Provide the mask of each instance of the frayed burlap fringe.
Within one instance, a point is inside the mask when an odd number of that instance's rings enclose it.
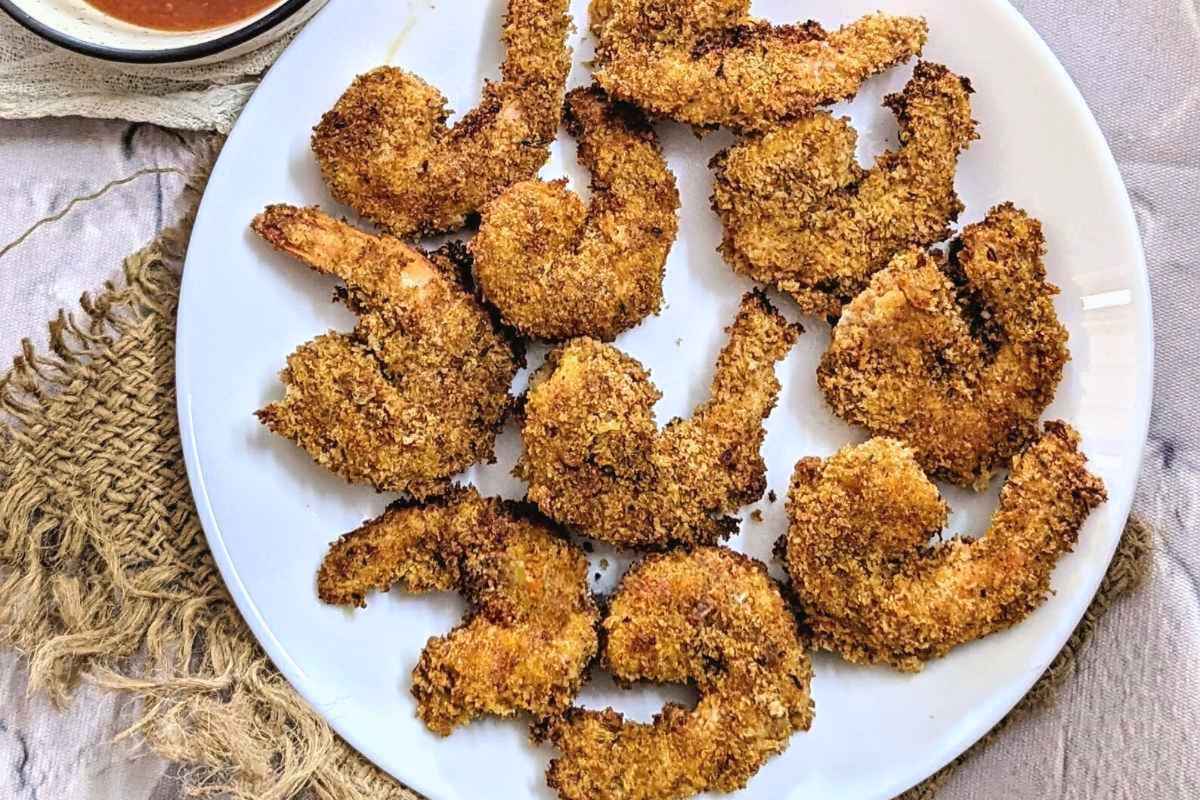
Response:
[[[81,315],[61,313],[51,324],[51,353],[38,355],[28,343],[0,384],[0,640],[27,657],[31,685],[63,704],[81,679],[138,699],[137,721],[125,736],[138,736],[157,753],[177,763],[192,794],[268,800],[307,796],[327,800],[380,800],[416,797],[353,752],[310,710],[268,661],[228,597],[208,550],[190,497],[177,430],[174,383],[174,322],[182,256],[190,225],[189,219],[125,261],[125,283],[81,300]],[[1027,698],[977,747],[982,747],[1019,714],[1046,703],[1074,668],[1076,654],[1086,643],[1100,614],[1135,584],[1147,564],[1148,533],[1131,522],[1099,595],[1067,646]],[[907,800],[928,800],[966,755],[903,797]],[[189,187],[196,194],[202,177]]]
[[[374,800],[416,797],[357,756],[310,710],[265,657],[228,597],[208,550],[189,494],[176,421],[174,379],[174,321],[182,257],[191,222],[187,220],[124,262],[125,283],[81,300],[81,314],[62,314],[50,324],[50,354],[38,354],[27,344],[0,386],[0,640],[26,656],[32,685],[62,704],[81,679],[139,699],[136,724],[123,735],[137,735],[156,752],[179,764],[193,794],[276,800],[307,794],[322,800]]]

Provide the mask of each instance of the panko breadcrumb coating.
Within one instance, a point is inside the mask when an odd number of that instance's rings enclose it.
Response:
[[[280,377],[285,386],[285,398],[257,412],[266,427],[304,448],[317,462],[352,482],[423,497],[445,490],[450,477],[475,463],[492,458],[495,437],[513,403],[508,391],[515,373],[523,364],[523,354],[498,322],[459,281],[461,268],[450,257],[468,258],[460,247],[429,258],[398,240],[367,234],[316,210],[274,204],[254,219],[252,228],[268,242],[316,270],[346,282],[339,295],[360,318],[352,334],[328,333],[296,350]]]
[[[419,715],[430,730],[443,735],[481,715],[509,716],[525,711],[538,718],[562,713],[576,694],[597,651],[599,613],[587,585],[588,562],[582,550],[562,537],[552,525],[534,515],[531,509],[495,499],[483,499],[473,490],[461,489],[438,501],[423,505],[397,505],[334,543],[317,575],[319,596],[328,603],[364,606],[367,592],[386,589],[397,581],[413,592],[458,590],[471,606],[463,622],[447,635],[431,638],[412,674]]]
[[[612,96],[635,103],[650,113],[696,126],[723,125],[742,130],[762,130],[811,111],[816,107],[851,98],[867,78],[920,53],[927,36],[927,26],[923,19],[874,13],[829,34],[817,22],[778,26],[749,17],[750,0],[591,0],[591,28],[597,40],[594,72],[597,80]]]
[[[677,233],[679,198],[674,175],[668,170],[655,135],[644,116],[632,106],[612,103],[600,88],[580,88],[567,95],[566,117],[569,130],[578,140],[578,158],[592,173],[592,197],[590,207],[566,188],[566,181],[518,183],[485,207],[479,232],[472,243],[476,278],[485,297],[499,309],[505,321],[530,337],[556,342],[580,335],[608,341],[660,309],[666,258]]]
[[[1087,471],[1076,432],[1063,422],[1049,422],[1040,438],[1016,458],[987,533],[976,541],[953,539],[931,547],[927,542],[945,526],[948,510],[937,490],[920,469],[912,451],[894,439],[878,438],[843,450],[827,460],[805,458],[796,466],[788,502],[789,529],[780,546],[797,597],[804,609],[815,647],[835,651],[852,662],[889,664],[904,671],[919,671],[927,660],[943,656],[954,647],[1017,624],[1042,603],[1050,591],[1050,575],[1060,556],[1071,549],[1089,512],[1107,499],[1102,482]]]
[[[711,544],[737,530],[737,520],[724,515],[759,498],[765,489],[765,466],[759,451],[765,434],[763,424],[777,400],[780,387],[773,365],[786,356],[802,330],[787,322],[759,292],[744,297],[727,344],[718,358],[710,399],[697,408],[690,420],[674,420],[659,432],[652,408],[661,395],[640,363],[612,346],[580,338],[551,353],[533,382],[527,398],[523,435],[525,450],[515,472],[529,483],[528,497],[550,517],[596,539],[624,547],[659,548],[674,544]]]
[[[546,160],[560,124],[566,78],[570,68],[568,0],[509,0],[502,36],[507,52],[500,83],[486,83],[480,104],[449,129],[445,96],[417,76],[395,67],[381,67],[357,78],[314,130],[312,146],[325,179],[335,197],[396,236],[406,237],[455,231],[465,225],[468,217],[511,184],[533,177]]]
[[[874,434],[900,439],[913,447],[922,466],[936,478],[979,489],[1038,433],[1037,420],[1053,399],[1069,356],[1066,331],[1058,319],[1051,299],[1059,290],[1047,282],[1042,258],[1045,246],[1040,223],[1008,203],[993,209],[982,223],[968,226],[945,259],[916,250],[897,255],[889,268],[876,275],[868,288],[846,308],[818,369],[818,383],[838,416],[866,427]]]
[[[866,286],[872,274],[884,268],[895,253],[909,246],[926,247],[944,240],[950,233],[949,225],[963,209],[953,185],[959,155],[976,136],[970,105],[971,84],[940,65],[921,62],[902,93],[889,96],[884,102],[899,118],[900,146],[881,155],[869,171],[859,167],[855,153],[857,134],[846,119],[821,112],[737,144],[713,158],[715,173],[713,207],[725,225],[721,252],[736,272],[772,285],[791,295],[806,313],[834,316]]]
[[[650,725],[626,720],[618,712],[575,709],[543,726],[543,732],[563,753],[547,769],[548,784],[565,800],[678,800],[706,791],[734,791],[743,787],[768,759],[786,749],[793,733],[809,729],[814,713],[810,695],[811,667],[793,616],[780,591],[761,563],[723,548],[708,547],[653,556],[632,568],[621,582],[605,618],[603,664],[621,682],[692,683],[700,693],[694,710],[669,703]]]

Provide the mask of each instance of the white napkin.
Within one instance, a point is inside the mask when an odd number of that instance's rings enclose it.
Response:
[[[291,39],[290,35],[245,54],[214,64],[178,66],[146,66],[105,62],[80,56],[44,41],[0,13],[0,118],[17,119],[72,115],[152,123],[171,128],[228,132],[261,76]]]

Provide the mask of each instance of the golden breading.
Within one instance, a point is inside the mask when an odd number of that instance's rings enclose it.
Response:
[[[947,520],[948,509],[908,448],[894,439],[879,438],[843,450],[828,460],[804,458],[795,469],[787,508],[791,526],[779,546],[817,647],[834,651],[853,662],[888,664],[905,671],[919,671],[925,661],[945,655],[951,648],[1017,624],[1042,603],[1050,591],[1050,575],[1060,556],[1072,548],[1087,514],[1107,498],[1102,482],[1087,471],[1076,432],[1064,423],[1051,421],[1040,438],[1016,458],[986,536],[974,541],[955,539],[930,547],[930,538],[940,533]]]
[[[570,52],[565,43],[571,20],[567,15],[568,0],[510,0],[502,35],[507,51],[500,83],[486,83],[480,104],[449,129],[445,96],[411,72],[384,66],[357,78],[314,130],[312,146],[327,184],[335,197],[395,235],[405,237],[454,231],[464,226],[468,217],[512,183],[533,177],[546,160],[560,123],[565,81],[570,68]]]
[[[921,62],[903,92],[884,100],[900,121],[900,147],[881,155],[869,171],[860,167],[855,157],[856,133],[847,121],[822,112],[737,144],[714,157],[715,178],[712,204],[725,226],[721,252],[736,272],[772,285],[791,295],[806,313],[835,316],[897,252],[909,246],[927,247],[946,238],[962,207],[954,188],[958,156],[977,137],[971,116],[969,83],[941,66]]]
[[[748,0],[591,0],[591,27],[597,39],[595,78],[614,97],[635,103],[651,114],[698,126],[723,125],[742,130],[763,130],[827,104],[853,97],[865,79],[919,53],[926,42],[927,26],[923,19],[874,13],[829,34],[813,21],[795,25],[773,25],[750,17]]]
[[[550,721],[539,730],[563,752],[547,769],[548,784],[567,800],[675,800],[706,791],[730,792],[742,788],[770,757],[785,750],[794,732],[809,729],[814,713],[810,696],[811,666],[791,612],[763,564],[724,548],[706,547],[653,556],[632,568],[622,580],[604,622],[604,666],[621,682],[647,681],[693,684],[701,697],[694,711],[669,703],[650,725],[626,720],[618,712],[572,709],[563,718]]]
[[[584,335],[607,341],[660,309],[666,258],[677,233],[679,198],[674,176],[667,168],[656,137],[642,113],[631,106],[611,103],[602,90],[580,88],[567,95],[566,116],[569,130],[578,140],[579,159],[592,174],[592,198],[590,208],[562,182],[527,181],[515,185],[485,207],[479,232],[472,243],[476,278],[485,297],[499,309],[505,320],[526,335],[553,342]]]
[[[658,548],[679,543],[713,543],[737,530],[737,520],[723,515],[760,498],[765,488],[765,466],[759,452],[764,437],[763,422],[775,405],[780,388],[773,366],[786,355],[802,331],[779,315],[762,294],[746,295],[717,364],[710,399],[697,408],[690,420],[675,420],[659,432],[652,410],[660,395],[642,365],[616,348],[590,339],[578,339],[551,353],[528,393],[523,434],[525,451],[515,473],[529,482],[528,495],[548,516],[591,537],[625,547]]]
[[[492,458],[494,440],[513,402],[508,392],[514,375],[523,364],[523,354],[480,302],[459,283],[458,269],[450,257],[466,258],[465,250],[452,248],[430,259],[394,238],[368,235],[317,210],[274,205],[255,218],[252,228],[267,241],[319,272],[340,278],[347,284],[339,295],[361,318],[352,334],[328,333],[297,349],[281,376],[286,396],[257,413],[266,427],[304,448],[317,462],[350,481],[423,497],[445,490],[450,477],[475,463]]]
[[[471,606],[463,622],[447,635],[431,638],[412,674],[419,715],[429,729],[442,736],[482,715],[509,716],[525,711],[537,718],[563,713],[579,689],[598,648],[599,613],[587,585],[588,562],[583,552],[525,506],[480,497],[474,490],[459,489],[444,499],[425,505],[398,505],[335,542],[323,562],[318,575],[318,593],[325,603],[363,605],[369,590],[385,590],[397,581],[413,592],[460,590]]]
[[[1058,289],[1047,283],[1042,257],[1045,245],[1040,223],[1009,204],[995,208],[982,223],[968,226],[945,259],[916,250],[899,255],[844,312],[818,370],[818,382],[837,415],[876,434],[901,439],[914,448],[921,465],[934,477],[977,489],[985,488],[994,472],[1038,434],[1037,420],[1051,402],[1068,358],[1067,333],[1057,318],[1052,299]]]

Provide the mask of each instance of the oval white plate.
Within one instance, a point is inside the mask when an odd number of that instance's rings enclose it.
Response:
[[[350,328],[352,317],[329,301],[332,283],[271,252],[247,231],[248,220],[268,202],[319,204],[337,214],[308,148],[309,130],[356,74],[383,63],[404,65],[439,86],[459,113],[475,105],[483,78],[495,76],[502,55],[498,35],[504,0],[490,0],[467,10],[441,0],[363,0],[330,4],[283,55],[246,108],[212,175],[188,253],[178,327],[178,407],[189,474],[207,537],[234,599],[277,667],[350,743],[388,772],[431,798],[550,797],[541,776],[552,751],[529,745],[522,722],[483,720],[440,740],[415,719],[408,675],[428,637],[453,627],[463,607],[454,596],[414,597],[398,591],[372,597],[367,610],[350,612],[318,603],[313,576],[329,541],[382,510],[390,498],[347,485],[318,468],[298,449],[262,429],[251,412],[281,395],[276,375],[292,348],[330,328]],[[1151,327],[1147,282],[1139,238],[1124,188],[1102,135],[1064,70],[1024,20],[1003,0],[889,0],[887,11],[926,15],[933,30],[925,56],[973,79],[975,112],[983,137],[963,159],[957,186],[968,208],[962,223],[978,220],[996,203],[1010,199],[1045,221],[1049,274],[1063,290],[1057,306],[1070,332],[1073,357],[1050,415],[1078,426],[1093,468],[1106,481],[1111,499],[1088,520],[1076,552],[1063,559],[1054,576],[1055,597],[1018,627],[957,650],[916,676],[850,666],[831,656],[816,657],[816,723],[749,783],[745,798],[886,798],[921,780],[965,749],[1005,714],[1049,664],[1076,624],[1106,569],[1128,513],[1146,433],[1151,393]],[[689,130],[665,123],[658,127],[683,197],[681,234],[670,256],[664,313],[621,337],[617,344],[646,363],[664,394],[658,419],[687,414],[706,394],[715,356],[747,282],[734,276],[715,251],[720,228],[709,208],[709,157],[732,140],[723,131],[698,141]],[[815,386],[814,367],[829,338],[826,324],[809,318],[803,342],[778,370],[785,387],[765,444],[770,486],[780,499],[748,508],[735,546],[766,560],[784,526],[783,503],[791,468],[799,457],[826,454],[864,436],[831,416]],[[894,139],[895,123],[879,105],[881,94],[901,88],[912,69],[905,66],[871,82],[855,102],[837,110],[852,115],[868,159]],[[581,698],[586,705],[612,704],[646,720],[672,690],[616,691],[599,675]],[[500,462],[467,475],[485,491],[520,497],[524,488],[507,475],[520,443],[511,427],[499,443]],[[994,505],[998,484],[984,497],[947,492],[954,508],[953,530],[980,533]],[[809,0],[802,11],[830,27],[877,8],[880,0]],[[563,133],[543,176],[568,175],[585,187],[569,137]],[[573,85],[587,83],[591,42],[577,34]],[[754,12],[785,22],[794,5],[786,0],[757,0]],[[608,587],[627,562],[607,554],[611,563],[597,586]],[[585,1],[572,3],[577,27],[586,31]]]

